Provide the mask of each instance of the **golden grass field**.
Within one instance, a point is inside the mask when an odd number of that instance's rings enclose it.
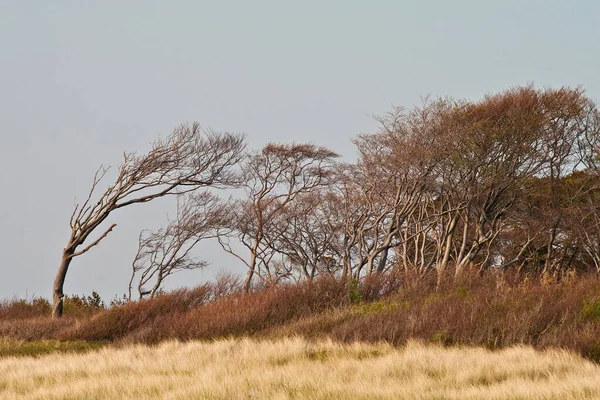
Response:
[[[490,351],[480,348],[439,347],[412,342],[399,349],[386,344],[354,344],[348,345],[326,342],[313,343],[297,338],[268,341],[240,340],[223,340],[212,342],[167,342],[153,348],[139,345],[119,348],[107,347],[82,354],[53,354],[36,357],[9,357],[0,359],[0,399],[146,399],[150,398],[181,399],[568,399],[600,399],[600,367],[572,353],[558,350],[538,351],[528,347],[515,347],[497,351]]]

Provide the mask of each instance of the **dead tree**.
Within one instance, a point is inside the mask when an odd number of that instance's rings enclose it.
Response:
[[[140,233],[138,250],[132,265],[132,273],[129,285],[128,299],[131,300],[134,283],[137,277],[137,291],[140,299],[148,296],[152,298],[159,293],[166,278],[177,272],[202,268],[208,265],[205,261],[200,260],[192,255],[192,250],[201,240],[215,237],[215,232],[226,223],[228,206],[217,197],[209,192],[185,194],[185,199],[178,202],[177,217],[169,222],[167,226],[155,232],[145,230]]]
[[[93,240],[88,240],[91,234],[104,223],[113,211],[135,204],[144,203],[163,196],[180,194],[206,187],[224,187],[237,182],[237,174],[234,168],[243,156],[245,146],[243,136],[225,133],[203,132],[198,123],[178,127],[166,138],[155,141],[150,151],[145,154],[125,153],[122,163],[118,168],[115,181],[101,194],[97,195],[98,187],[109,170],[102,167],[96,172],[88,196],[82,204],[76,204],[70,219],[71,233],[62,254],[62,259],[53,286],[53,317],[57,318],[62,316],[65,279],[71,262],[75,257],[82,255],[101,242],[117,224],[112,224]]]

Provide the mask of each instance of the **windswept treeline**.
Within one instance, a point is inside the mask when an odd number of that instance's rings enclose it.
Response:
[[[413,277],[435,272],[439,281],[459,276],[466,270],[504,269],[513,268],[552,279],[582,271],[600,271],[600,216],[598,206],[600,187],[597,164],[600,121],[597,106],[579,89],[537,90],[532,87],[518,87],[476,102],[448,99],[429,101],[411,110],[396,108],[379,119],[381,127],[377,133],[359,135],[354,141],[360,157],[355,164],[339,163],[334,152],[311,145],[268,145],[261,151],[251,153],[242,164],[243,198],[228,204],[229,220],[221,220],[214,233],[225,250],[243,261],[248,268],[245,290],[249,290],[252,280],[271,285],[284,281],[310,280],[320,275],[331,275],[344,280],[400,268],[416,272]],[[231,245],[237,240],[243,247]]]
[[[269,144],[259,151],[247,151],[239,136],[211,134],[203,137],[197,126],[177,129],[175,144],[183,149],[199,149],[199,156],[168,149],[169,138],[144,157],[127,158],[141,164],[124,171],[128,190],[121,194],[119,180],[89,216],[92,225],[102,222],[109,211],[127,204],[147,201],[145,196],[124,202],[124,198],[160,188],[156,195],[178,194],[178,217],[158,232],[143,232],[133,266],[129,298],[135,290],[140,298],[158,293],[166,277],[178,270],[205,266],[191,248],[202,239],[217,239],[225,252],[234,256],[248,268],[242,290],[249,291],[254,285],[271,286],[283,282],[309,281],[323,275],[348,282],[400,269],[415,280],[435,273],[438,286],[446,280],[459,279],[466,271],[502,271],[510,269],[546,280],[559,280],[586,271],[600,272],[600,179],[597,159],[600,140],[600,115],[597,105],[580,89],[541,89],[519,87],[475,101],[444,98],[426,101],[412,109],[396,108],[379,118],[380,130],[354,138],[359,157],[356,163],[343,163],[334,151],[311,144]],[[235,199],[222,200],[212,188],[236,189]],[[89,232],[85,231],[73,240],[81,246]],[[95,246],[101,238],[73,255],[77,255]],[[137,168],[143,168],[144,175],[139,178]],[[74,235],[81,228],[74,223]],[[211,152],[211,142],[219,146]]]
[[[554,275],[577,269],[598,270],[599,249],[597,196],[600,183],[596,166],[600,121],[597,108],[579,89],[539,90],[527,87],[518,88],[474,102],[443,99],[427,103],[410,111],[398,109],[381,118],[382,130],[376,134],[362,135],[355,141],[361,157],[357,165],[346,167],[352,175],[338,182],[333,192],[344,193],[333,197],[341,210],[346,210],[338,221],[343,223],[342,245],[332,243],[337,264],[346,265],[346,273],[355,277],[396,268],[412,269],[423,275],[434,270],[441,282],[450,270],[455,277],[469,269],[512,268]]]

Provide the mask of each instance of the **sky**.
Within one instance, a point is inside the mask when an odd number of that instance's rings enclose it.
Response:
[[[418,105],[424,96],[476,99],[518,85],[533,84],[537,87],[582,86],[593,100],[600,100],[600,23],[600,2],[592,0],[412,1],[395,0],[345,1],[100,1],[0,0],[0,259],[0,298],[51,296],[51,288],[69,232],[68,221],[76,199],[85,199],[94,173],[100,165],[118,165],[124,151],[146,152],[154,139],[168,135],[178,124],[195,121],[216,131],[245,133],[249,148],[258,149],[268,142],[310,142],[330,148],[349,160],[356,158],[352,137],[378,130],[373,115],[381,115],[395,106]],[[174,211],[172,201],[163,200],[117,211],[107,222],[119,225],[101,244],[73,262],[64,286],[66,294],[88,294],[94,290],[107,300],[126,292],[140,229],[158,229]],[[213,242],[199,247],[197,254],[211,264],[204,271],[184,272],[169,279],[167,289],[195,285],[214,278],[219,270],[245,271]]]

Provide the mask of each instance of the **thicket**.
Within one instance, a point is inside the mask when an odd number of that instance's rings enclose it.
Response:
[[[375,342],[384,341],[400,345],[413,338],[450,345],[457,344],[480,345],[493,349],[518,344],[528,344],[539,348],[556,347],[571,349],[600,362],[600,281],[593,275],[542,283],[536,278],[532,279],[514,274],[481,274],[474,272],[458,282],[452,280],[438,289],[435,274],[422,279],[402,273],[375,276],[356,282],[344,282],[328,278],[261,289],[245,294],[238,282],[227,288],[213,284],[163,294],[155,298],[104,307],[91,307],[83,302],[77,302],[77,311],[61,320],[50,319],[48,312],[49,305],[40,299],[6,301],[0,307],[0,337],[12,340],[47,340],[153,344],[166,339],[193,340],[212,340],[216,338],[250,336],[261,338],[300,336],[310,339],[327,338],[345,342],[360,341]]]

